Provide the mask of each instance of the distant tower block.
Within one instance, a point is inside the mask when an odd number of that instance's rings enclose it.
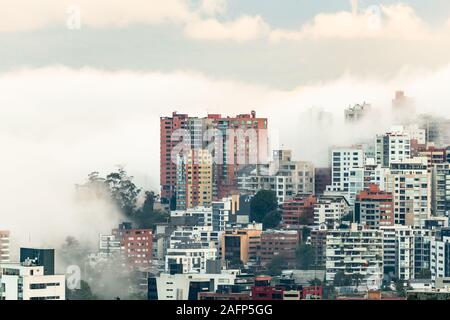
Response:
[[[393,120],[398,124],[402,124],[407,123],[414,119],[415,115],[415,111],[414,100],[406,96],[403,91],[396,91],[395,97],[392,101],[392,108]]]

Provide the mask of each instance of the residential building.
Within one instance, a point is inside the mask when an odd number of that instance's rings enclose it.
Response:
[[[327,186],[331,184],[331,168],[315,168],[315,188],[314,186],[315,195],[322,195],[325,191],[327,187]]]
[[[260,246],[258,247],[257,254],[259,261],[262,266],[265,266],[271,262],[273,258],[278,257],[282,257],[286,267],[291,267],[295,266],[296,260],[296,250],[299,244],[299,240],[300,240],[298,231],[272,230],[266,230],[261,235]]]
[[[314,166],[311,162],[299,161],[293,161],[291,157],[291,150],[275,150],[273,154],[273,161],[265,166],[257,166],[254,170],[249,173],[240,174],[238,181],[239,190],[241,193],[254,195],[260,190],[271,190],[275,192],[280,203],[293,198],[296,194],[314,194],[315,180],[315,171]]]
[[[176,159],[172,153],[173,149],[180,142],[175,138],[174,133],[178,130],[189,130],[188,123],[189,116],[186,114],[178,114],[177,112],[173,112],[172,117],[161,117],[160,122],[160,173],[161,195],[161,200],[163,203],[176,202],[172,199],[175,195],[177,182],[177,166]]]
[[[296,228],[305,225],[310,225],[314,224],[314,208],[317,200],[315,196],[310,194],[299,194],[291,200],[286,200],[281,206],[282,222],[283,226],[289,229]]]
[[[394,131],[381,135],[377,135],[376,140],[375,149],[376,159],[376,163],[384,167],[390,167],[391,162],[396,161],[396,162],[411,159],[411,137],[407,134],[402,131]]]
[[[385,274],[395,278],[407,281],[419,278],[423,271],[430,269],[430,246],[431,242],[434,237],[434,232],[431,230],[416,228],[409,226],[396,225],[394,226],[384,226],[379,229],[383,231],[383,240],[384,248],[383,252],[384,270]]]
[[[240,209],[240,203],[241,197],[238,195],[233,195],[218,201],[212,201],[212,226],[215,231],[224,231],[227,225],[233,222],[242,223],[248,223],[248,217],[242,221],[238,218],[245,218],[239,215]]]
[[[242,262],[244,265],[250,262],[256,263],[258,256],[258,248],[260,244],[262,231],[262,224],[250,224],[245,228],[238,228],[228,229],[223,232],[221,240],[222,252],[222,261],[227,261],[232,264],[238,264]]]
[[[238,191],[238,174],[239,170],[246,166],[264,164],[268,163],[268,123],[267,118],[257,118],[255,110],[248,114],[240,114],[234,117],[223,117],[220,115],[207,115],[212,121],[215,132],[214,140],[215,144],[215,159],[216,163],[214,172],[215,198],[220,199],[230,196]]]
[[[324,224],[330,229],[332,229],[339,225],[341,221],[350,211],[350,204],[344,196],[324,196],[317,197],[317,201],[314,207],[314,224],[317,225]]]
[[[381,230],[369,230],[360,225],[352,224],[350,229],[345,229],[329,230],[327,235],[326,254],[326,281],[333,281],[337,272],[343,272],[347,275],[361,275],[364,279],[368,280],[368,278],[381,280],[383,276],[383,235]]]
[[[176,206],[177,210],[184,210],[190,208],[202,206],[206,207],[211,205],[213,190],[213,162],[211,154],[208,150],[198,149],[191,149],[190,151],[178,157],[177,170],[176,201]]]
[[[205,247],[200,243],[194,242],[190,243],[181,243],[175,244],[173,248],[168,248],[165,260],[165,268],[166,272],[170,272],[176,266],[181,266],[182,273],[206,273],[207,260],[216,260],[218,256],[217,248]]]
[[[450,280],[450,229],[445,228],[440,231],[438,236],[431,240],[431,257],[430,261],[431,265],[430,269],[431,271],[431,278],[435,283],[439,281],[442,282]]]
[[[344,195],[349,203],[353,205],[356,194],[360,192],[364,187],[364,162],[365,164],[364,150],[362,146],[354,146],[352,147],[335,147],[331,149],[331,159],[332,177],[331,185],[327,187],[326,195],[337,194]]]
[[[5,230],[0,230],[0,263],[6,263],[10,262],[10,232]]]
[[[427,145],[427,146],[424,150],[420,151],[419,150],[418,156],[421,157],[425,157],[427,160],[427,164],[429,169],[432,169],[434,165],[443,164],[447,162],[446,155],[446,148],[436,148],[434,145],[430,144],[432,145]]]
[[[133,229],[130,224],[121,224],[118,229],[113,230],[113,234],[119,239],[121,250],[128,264],[133,267],[140,268],[146,268],[151,265],[153,257],[153,237],[151,229]]]
[[[372,106],[370,105],[365,102],[362,104],[357,104],[353,106],[349,106],[345,111],[345,121],[348,123],[355,123],[365,118],[369,115],[372,110]]]
[[[0,300],[65,300],[65,293],[66,289],[65,284],[65,275],[46,274],[44,266],[35,265],[29,261],[22,263],[0,263],[0,286],[3,290],[0,290]]]
[[[382,226],[389,226],[394,225],[394,207],[392,194],[380,190],[379,186],[375,184],[371,184],[368,189],[362,191],[357,195],[355,205],[354,221],[363,225],[370,229],[377,229]]]
[[[43,268],[44,275],[55,275],[55,250],[53,249],[24,248],[20,248],[20,263],[32,263],[38,266],[42,266]]]
[[[449,217],[450,209],[450,163],[443,163],[441,164],[435,164],[432,168],[432,204],[431,206],[433,216]]]
[[[313,226],[310,232],[310,236],[307,242],[313,248],[314,252],[314,269],[325,269],[326,261],[326,239],[328,230],[326,224],[321,224],[316,226]]]
[[[227,286],[234,285],[236,274],[232,273],[208,274],[174,274],[162,273],[156,277],[150,277],[148,280],[148,300],[199,300],[199,293],[206,292],[216,292],[220,286]]]
[[[425,220],[429,218],[431,214],[431,174],[427,169],[427,160],[424,158],[415,158],[398,162],[392,162],[389,170],[386,174],[386,191],[392,194],[394,198],[394,214],[395,224],[407,225],[423,227]]]

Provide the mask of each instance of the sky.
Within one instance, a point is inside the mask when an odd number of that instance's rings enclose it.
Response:
[[[448,118],[450,71],[450,2],[437,0],[424,1],[264,0],[95,0],[0,0],[0,157],[0,229],[10,229],[19,244],[35,241],[48,246],[70,234],[96,241],[99,232],[107,232],[118,220],[115,209],[103,204],[80,208],[73,203],[74,184],[83,183],[89,172],[98,171],[105,175],[120,165],[133,175],[140,186],[155,191],[159,190],[159,117],[176,111],[204,117],[207,112],[230,115],[257,110],[257,115],[269,118],[269,125],[284,147],[292,149],[297,159],[313,161],[317,166],[326,166],[329,145],[355,143],[387,128],[390,123],[381,117],[362,126],[348,129],[342,126],[343,109],[352,104],[368,101],[382,114],[388,109],[395,91],[402,89],[415,100],[419,112],[432,112]],[[332,115],[332,123],[319,123],[315,120],[320,109]],[[103,217],[116,216],[105,224]]]
[[[184,71],[200,72],[215,78],[242,81],[269,86],[279,89],[292,89],[301,85],[336,79],[347,72],[360,76],[394,77],[397,73],[406,69],[437,69],[447,64],[450,51],[450,2],[442,0],[420,1],[396,1],[344,0],[322,1],[296,0],[169,0],[164,2],[152,0],[109,1],[65,0],[44,0],[32,5],[26,0],[1,0],[0,5],[0,41],[2,48],[0,55],[0,71],[8,71],[23,67],[37,68],[53,65],[62,65],[75,68],[90,67],[105,70],[124,70],[169,72]]]

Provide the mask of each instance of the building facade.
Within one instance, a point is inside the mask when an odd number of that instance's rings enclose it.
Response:
[[[381,231],[377,230],[369,230],[360,225],[352,224],[350,229],[329,230],[327,234],[326,255],[326,281],[333,281],[337,272],[341,272],[352,276],[357,274],[362,276],[367,280],[369,277],[381,280],[383,276],[383,235]]]

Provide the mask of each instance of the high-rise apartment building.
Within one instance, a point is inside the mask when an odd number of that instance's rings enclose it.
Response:
[[[152,229],[134,229],[128,224],[121,224],[118,229],[113,230],[113,234],[120,242],[121,250],[125,258],[129,265],[138,268],[149,268],[152,262],[153,238]]]
[[[220,199],[236,193],[238,189],[237,180],[239,170],[248,165],[255,165],[268,162],[268,137],[267,133],[268,125],[266,118],[258,118],[253,110],[250,114],[241,114],[234,117],[223,117],[219,114],[210,114],[204,118],[189,117],[189,115],[173,113],[171,117],[160,117],[160,171],[161,197],[163,202],[171,203],[173,208],[176,202],[177,186],[181,188],[184,180],[180,181],[180,173],[183,173],[183,168],[178,168],[180,154],[189,157],[189,149],[202,150],[202,154],[205,158],[208,149],[212,160],[212,175],[213,187],[211,191],[213,199]],[[202,163],[203,170],[209,171],[209,165]],[[200,183],[192,179],[193,187]],[[192,178],[197,174],[192,172]],[[185,150],[179,150],[182,146]]]
[[[179,142],[179,140],[174,139],[174,132],[181,129],[184,130],[188,130],[188,124],[189,116],[185,114],[179,114],[174,111],[172,117],[161,117],[160,122],[160,174],[161,196],[161,201],[166,203],[175,202],[174,198],[177,181],[177,164],[172,154],[173,149]]]
[[[261,235],[261,240],[260,245],[258,248],[258,254],[259,262],[264,266],[270,263],[274,257],[282,257],[284,261],[286,267],[295,267],[296,257],[296,250],[299,244],[299,235],[298,231],[274,230],[266,230]]]
[[[391,162],[396,161],[401,161],[406,160],[411,158],[411,138],[408,134],[401,131],[394,131],[381,135],[377,135],[376,140],[375,148],[376,162],[384,167],[389,167]]]
[[[345,121],[348,123],[355,123],[363,119],[369,115],[372,110],[372,106],[365,102],[362,104],[357,104],[353,106],[348,107],[345,111]]]
[[[421,157],[425,157],[427,160],[427,164],[430,170],[434,165],[438,164],[441,164],[446,163],[447,159],[446,158],[446,148],[437,148],[432,145],[428,145],[425,149],[418,152],[418,156]]]
[[[437,164],[432,167],[432,212],[434,216],[448,217],[450,212],[450,163],[444,163],[440,164]]]
[[[392,162],[389,169],[386,174],[386,191],[392,194],[394,198],[394,214],[395,224],[415,226],[424,226],[425,220],[431,216],[431,173],[428,172],[427,165],[427,160],[424,158],[413,158],[413,159],[397,162]]]
[[[333,195],[337,194],[345,196],[349,203],[353,204],[357,193],[364,189],[364,166],[365,160],[364,151],[362,146],[354,146],[352,147],[336,147],[331,149],[331,166],[332,170],[331,185],[327,187],[325,194]]]
[[[370,279],[381,282],[383,275],[383,236],[382,231],[376,230],[369,230],[360,225],[352,224],[350,229],[345,229],[329,230],[327,234],[326,255],[326,281],[333,281],[337,272],[342,272],[347,275],[360,275],[366,280]]]
[[[314,209],[316,202],[316,196],[309,194],[299,194],[291,200],[284,201],[281,207],[282,213],[282,223],[284,227],[288,228],[292,228],[296,229],[304,225],[310,225],[314,224]]]
[[[192,149],[192,150],[178,158],[177,171],[176,200],[176,206],[177,210],[182,210],[199,206],[210,206],[211,204],[213,192],[213,162],[211,154],[208,150],[200,149]]]
[[[0,263],[5,263],[10,261],[10,232],[5,230],[0,230]]]
[[[329,229],[333,229],[341,223],[342,218],[349,214],[350,210],[350,205],[345,196],[319,196],[314,206],[314,224],[317,225],[325,224]]]
[[[268,165],[262,166],[258,166],[248,173],[246,172],[240,174],[238,180],[238,188],[241,193],[253,195],[262,190],[270,190],[275,192],[279,203],[293,199],[298,194],[314,194],[315,182],[315,171],[314,166],[311,162],[301,161],[295,161],[291,159],[291,150],[275,150],[273,154],[273,160]]]
[[[359,223],[370,229],[377,229],[382,226],[389,226],[394,225],[394,207],[392,194],[380,190],[379,186],[375,184],[371,184],[368,189],[362,191],[357,195],[355,205],[354,220]]]
[[[256,118],[256,112],[252,111],[251,114],[240,114],[234,117],[223,117],[220,115],[209,115],[209,119],[213,119],[213,126],[216,130],[215,137],[215,162],[214,182],[216,189],[216,198],[220,199],[238,192],[238,174],[239,170],[249,165],[253,165],[264,164],[268,162],[268,122],[267,118]]]

